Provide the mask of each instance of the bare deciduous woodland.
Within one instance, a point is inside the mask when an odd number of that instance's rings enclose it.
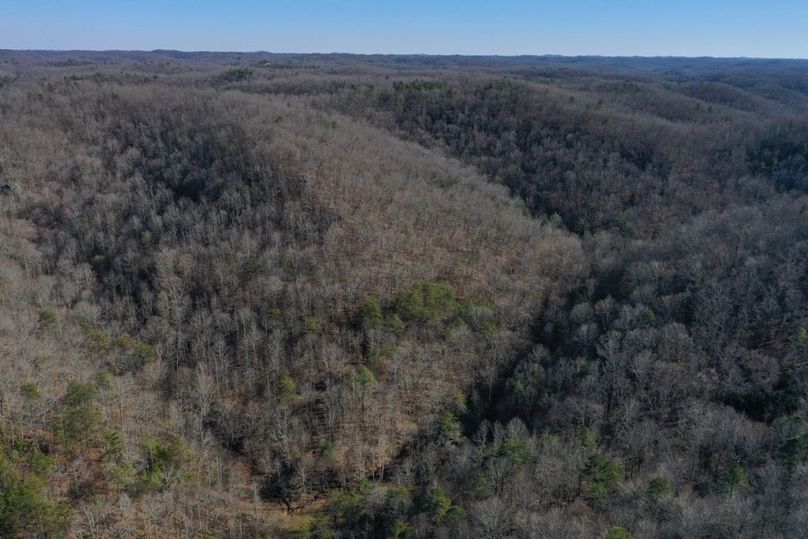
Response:
[[[0,537],[567,538],[800,537],[808,526],[808,61],[525,57],[469,57],[0,51]]]

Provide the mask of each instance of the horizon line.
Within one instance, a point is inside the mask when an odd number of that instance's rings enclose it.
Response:
[[[421,52],[343,52],[339,51],[323,52],[276,52],[265,50],[235,50],[169,49],[165,48],[151,49],[48,49],[26,48],[17,49],[9,48],[0,48],[0,52],[23,53],[162,53],[160,52],[191,54],[260,54],[283,55],[312,56],[318,55],[331,56],[366,56],[411,57],[415,56],[426,57],[439,57],[450,58],[454,57],[503,58],[592,58],[615,59],[686,59],[749,60],[802,61],[808,61],[808,57],[731,56],[711,55],[699,55],[695,56],[681,55],[646,55],[638,54],[612,55],[592,53],[582,54],[538,53],[522,53],[514,54],[492,53],[443,53]]]

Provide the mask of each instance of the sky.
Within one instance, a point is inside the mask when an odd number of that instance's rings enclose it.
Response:
[[[537,55],[545,54],[629,56],[733,56],[780,58],[808,58],[808,0],[400,0],[0,0],[0,49],[153,50],[311,52]]]

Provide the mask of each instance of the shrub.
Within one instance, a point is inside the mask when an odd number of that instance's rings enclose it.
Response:
[[[389,488],[387,492],[387,507],[393,512],[397,514],[406,514],[411,509],[413,501],[413,488],[408,485],[394,485]]]
[[[249,275],[261,272],[265,268],[265,264],[263,260],[259,257],[249,257],[244,261],[243,266],[243,272],[245,275]]]
[[[399,518],[394,521],[394,522],[390,532],[391,537],[395,539],[406,539],[412,536],[414,529],[406,523],[405,519]]]
[[[722,473],[719,479],[719,487],[722,492],[731,495],[737,492],[742,492],[749,489],[748,477],[746,472],[740,464],[735,464]]]
[[[372,371],[365,366],[359,366],[356,371],[354,377],[355,382],[364,390],[372,390],[378,383],[376,378]]]
[[[40,451],[33,448],[27,449],[28,455],[27,459],[30,470],[37,475],[44,478],[54,470],[56,466],[56,462],[55,458],[44,454]]]
[[[429,491],[426,498],[426,508],[435,522],[452,528],[457,526],[465,517],[465,511],[460,507],[452,504],[451,500],[444,490],[439,487]]]
[[[152,346],[136,339],[127,334],[124,334],[118,339],[117,344],[121,349],[132,353],[141,366],[152,362],[156,360],[156,352]]]
[[[62,417],[62,430],[64,435],[69,442],[83,441],[88,444],[98,432],[100,425],[100,416],[96,407],[97,389],[93,383],[84,384],[72,381],[68,385],[67,394],[65,400],[65,407]]]
[[[44,329],[55,329],[58,325],[58,319],[56,314],[53,310],[45,309],[40,311],[38,316],[39,320],[40,327]]]
[[[245,81],[251,79],[253,75],[253,70],[246,68],[234,68],[226,71],[221,75],[221,79],[225,82],[238,82]]]
[[[43,395],[41,389],[34,383],[26,383],[21,386],[21,394],[28,400],[33,401],[41,399]]]
[[[25,474],[4,454],[0,452],[0,537],[26,537],[61,536],[65,534],[72,516],[69,506],[65,504],[55,504],[46,497],[46,486],[45,481],[33,474]]]
[[[371,297],[362,302],[359,307],[358,314],[359,322],[363,330],[367,330],[379,327],[383,321],[383,317],[381,305],[378,299],[374,297]]]
[[[432,489],[428,494],[426,502],[426,507],[436,522],[441,522],[449,511],[452,505],[451,500],[444,490],[438,487],[439,488]]]
[[[319,320],[315,316],[311,316],[304,319],[304,328],[307,333],[316,334],[320,333],[322,330],[322,326]]]
[[[455,309],[457,305],[457,298],[451,286],[446,283],[421,282],[414,285],[400,294],[396,302],[397,311],[403,320],[426,324],[433,323],[441,320]]]
[[[369,482],[366,480],[362,480],[355,485],[353,489],[339,493],[332,501],[329,507],[329,511],[333,516],[336,526],[354,528],[368,516],[367,512],[368,506],[367,496],[369,491]]]
[[[313,520],[306,525],[303,530],[292,536],[308,539],[331,539],[336,536],[335,531],[330,520],[327,515],[317,515]]]
[[[623,477],[622,471],[618,463],[611,459],[600,454],[596,453],[590,457],[584,470],[584,486],[586,498],[592,505],[597,506],[605,504],[608,500],[608,496],[617,490],[622,483]]]
[[[622,527],[612,527],[607,531],[606,535],[606,539],[631,539],[632,535],[629,531]]]
[[[533,460],[535,456],[527,441],[516,438],[508,438],[500,445],[497,452],[500,456],[504,456],[517,465],[525,464]]]
[[[161,491],[168,487],[179,475],[183,467],[193,456],[190,448],[184,438],[180,436],[175,436],[166,442],[150,437],[143,439],[141,446],[145,459],[145,467],[140,475],[141,488],[146,491]]]
[[[84,334],[87,345],[92,351],[99,352],[104,352],[110,349],[111,343],[110,338],[101,330],[88,325],[85,325],[83,329]]]
[[[486,301],[474,300],[465,304],[459,305],[456,309],[456,314],[459,320],[466,324],[472,331],[485,335],[490,335],[497,329],[497,324],[494,318],[492,305]]]
[[[94,402],[97,396],[97,387],[92,383],[83,384],[72,380],[68,385],[65,402],[69,406],[83,406],[88,405]]]
[[[141,235],[140,239],[141,245],[144,249],[150,249],[153,245],[153,238],[152,234],[148,231],[144,231]]]
[[[493,496],[493,489],[489,479],[484,473],[477,473],[470,479],[468,489],[469,494],[476,500],[484,500]]]
[[[389,330],[397,335],[403,333],[406,328],[406,324],[397,313],[393,313],[385,319],[385,325]]]
[[[105,456],[117,456],[122,454],[124,449],[124,444],[123,437],[120,432],[111,429],[104,437],[105,445],[106,447]]]
[[[657,503],[659,502],[672,493],[672,488],[669,482],[665,478],[657,477],[650,481],[646,490],[646,495],[652,502]]]
[[[278,383],[278,401],[281,403],[287,404],[293,401],[297,396],[297,387],[295,381],[289,376],[283,376]]]
[[[467,413],[468,409],[468,401],[467,397],[465,393],[461,391],[458,391],[454,394],[453,403],[456,413],[461,414],[461,415]]]
[[[406,93],[411,92],[415,93],[420,92],[429,92],[446,88],[447,84],[442,81],[436,81],[417,79],[410,82],[397,81],[393,83],[393,88],[396,93]]]
[[[332,442],[327,442],[323,445],[322,452],[322,456],[327,459],[333,459],[336,449],[336,444]]]
[[[101,371],[96,374],[95,384],[99,390],[106,390],[110,388],[112,383],[112,378],[110,374],[104,371]]]
[[[594,451],[597,447],[597,442],[594,434],[591,429],[585,428],[579,432],[579,439],[583,447],[589,450]]]
[[[462,428],[460,422],[452,413],[447,411],[440,416],[438,423],[438,434],[441,439],[447,442],[454,443],[458,443],[462,438]]]
[[[392,344],[387,344],[381,347],[377,346],[371,346],[367,352],[368,366],[373,370],[377,372],[381,369],[383,360],[390,357],[394,354],[396,347]]]
[[[126,490],[132,487],[137,476],[137,471],[135,465],[128,459],[118,463],[110,463],[104,466],[103,471],[105,481],[115,490]]]
[[[452,505],[446,513],[442,520],[442,524],[443,524],[451,529],[455,529],[464,521],[466,517],[466,513],[464,509],[456,505]]]
[[[37,356],[33,358],[33,362],[34,366],[38,369],[44,366],[53,362],[54,358],[51,356]]]

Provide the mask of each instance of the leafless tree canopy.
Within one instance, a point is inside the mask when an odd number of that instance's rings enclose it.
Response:
[[[422,537],[799,537],[808,529],[808,65],[800,61],[416,57],[186,53],[49,53],[0,51],[0,537]]]

